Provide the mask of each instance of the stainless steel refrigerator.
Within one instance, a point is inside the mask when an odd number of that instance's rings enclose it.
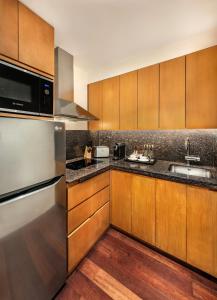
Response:
[[[65,132],[64,123],[12,118],[0,118],[0,299],[9,300],[49,300],[55,295],[64,283],[66,276],[66,198],[65,169]]]

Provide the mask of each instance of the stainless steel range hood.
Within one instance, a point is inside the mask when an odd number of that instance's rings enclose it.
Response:
[[[83,108],[74,102],[74,75],[73,56],[62,49],[58,47],[55,50],[55,109],[55,117],[63,119],[70,119],[74,121],[79,121],[98,120],[98,118],[93,115]]]

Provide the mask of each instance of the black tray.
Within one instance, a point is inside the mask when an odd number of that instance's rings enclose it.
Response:
[[[137,163],[145,165],[154,165],[156,161],[155,159],[150,159],[150,160],[146,162],[137,160],[131,160],[127,158],[123,159],[128,162],[135,163]]]

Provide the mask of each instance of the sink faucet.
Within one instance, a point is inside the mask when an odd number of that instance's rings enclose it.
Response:
[[[185,160],[187,161],[187,165],[190,166],[190,162],[192,161],[193,162],[198,162],[200,161],[200,157],[196,155],[190,155],[190,141],[189,136],[185,141],[185,146],[187,153],[186,157],[185,155]]]

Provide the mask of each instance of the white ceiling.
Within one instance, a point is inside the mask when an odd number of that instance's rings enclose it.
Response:
[[[189,39],[193,36],[212,31],[217,35],[217,0],[36,0],[20,0],[25,4],[55,27],[56,33],[56,45],[60,46],[74,55],[81,63],[83,68],[107,68],[116,64],[120,64],[132,57],[137,57],[144,56],[149,53],[166,45],[171,45],[181,40]]]

